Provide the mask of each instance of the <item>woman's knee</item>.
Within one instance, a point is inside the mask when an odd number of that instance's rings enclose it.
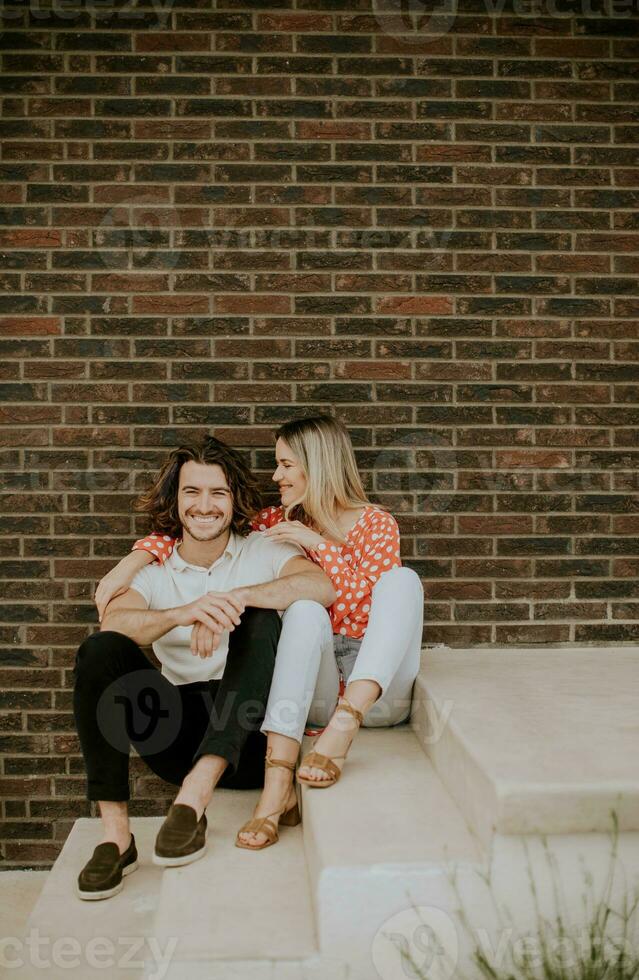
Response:
[[[378,592],[382,592],[390,590],[399,590],[402,595],[411,595],[417,600],[423,602],[423,586],[419,575],[412,569],[406,566],[400,566],[389,570],[380,577],[373,588],[373,596]]]
[[[321,603],[307,599],[299,599],[290,604],[284,612],[283,621],[287,624],[297,626],[308,636],[311,631],[331,630],[330,618],[328,611]]]

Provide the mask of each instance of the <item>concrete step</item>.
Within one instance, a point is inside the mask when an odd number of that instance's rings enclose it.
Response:
[[[167,978],[190,977],[270,977],[274,963],[297,965],[317,958],[317,946],[301,825],[281,828],[279,842],[256,853],[233,846],[237,831],[251,816],[259,794],[255,792],[222,790],[215,794],[207,813],[209,824],[206,855],[192,865],[164,869],[155,924],[155,934],[176,941]]]
[[[303,788],[303,821],[307,858],[313,891],[321,957],[332,955],[348,962],[353,980],[370,980],[379,970],[379,941],[385,927],[398,916],[403,922],[398,931],[414,931],[412,907],[434,907],[451,910],[458,906],[450,880],[451,867],[465,875],[483,866],[485,859],[477,839],[470,832],[460,812],[431,763],[426,759],[410,725],[387,729],[362,729],[353,744],[341,779],[335,786],[324,790]]]
[[[98,818],[81,818],[76,821],[44,885],[27,923],[26,938],[31,937],[31,945],[22,945],[19,954],[24,962],[19,973],[21,980],[41,980],[45,969],[48,977],[60,980],[70,977],[86,978],[95,976],[110,980],[123,977],[141,978],[147,960],[154,959],[161,962],[166,945],[153,934],[162,873],[162,869],[151,864],[149,859],[154,840],[162,820],[158,818],[132,818],[131,827],[141,861],[138,870],[125,878],[125,886],[120,893],[105,901],[86,902],[78,898],[75,891],[77,875],[101,839],[101,824]]]
[[[0,872],[0,936],[13,936],[22,935],[26,926],[27,920],[35,905],[49,874],[49,870],[19,870],[9,869]]]
[[[426,753],[471,826],[487,847],[495,833],[510,835],[608,832],[611,828],[610,810],[616,809],[621,831],[639,831],[639,770],[636,765],[636,747],[639,730],[638,648],[598,648],[430,650],[424,656],[422,669],[415,686],[412,725]]]

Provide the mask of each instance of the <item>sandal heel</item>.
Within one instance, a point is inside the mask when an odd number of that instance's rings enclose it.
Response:
[[[285,812],[280,818],[280,824],[286,826],[297,826],[301,821],[301,816],[299,806],[297,802],[290,810]]]

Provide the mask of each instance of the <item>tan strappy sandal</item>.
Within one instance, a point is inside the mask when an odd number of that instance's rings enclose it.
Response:
[[[270,818],[281,813],[279,823],[284,826],[295,826],[299,824],[301,819],[297,796],[294,806],[287,810],[277,811],[264,817],[254,817],[242,826],[238,832],[235,843],[237,847],[252,850],[260,850],[277,842],[279,838],[278,827]],[[271,759],[268,754],[265,760],[265,768],[276,767],[283,768],[289,771],[295,772],[296,764],[288,761]],[[240,840],[240,834],[245,832],[254,833],[263,833],[268,839],[261,844],[249,844]],[[290,793],[290,787],[287,791],[287,800]]]
[[[352,738],[345,755],[331,757],[312,751],[302,759],[301,767],[311,767],[320,769],[326,774],[327,779],[319,780],[308,778],[297,773],[297,781],[314,788],[326,788],[335,784],[341,776],[341,769],[336,765],[334,760],[345,760],[353,740]],[[344,710],[356,719],[359,727],[363,720],[363,714],[345,698],[340,698],[336,710]]]

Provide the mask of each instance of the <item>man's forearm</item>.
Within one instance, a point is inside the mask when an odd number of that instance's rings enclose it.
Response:
[[[101,631],[111,630],[123,633],[142,646],[150,644],[178,625],[175,609],[156,610],[120,609],[109,613],[108,608],[101,623]]]
[[[333,586],[327,575],[321,570],[316,571],[310,570],[289,575],[261,584],[239,588],[235,591],[239,593],[247,606],[284,610],[295,601],[301,599],[308,599],[316,601],[325,606],[329,606],[336,600],[336,594]]]

